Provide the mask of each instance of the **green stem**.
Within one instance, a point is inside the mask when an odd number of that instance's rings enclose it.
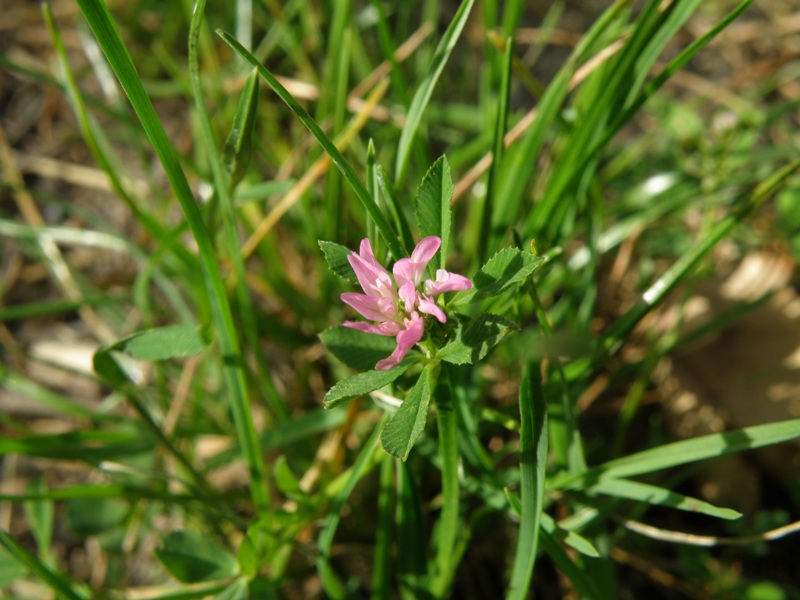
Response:
[[[443,503],[437,531],[436,550],[431,586],[434,596],[440,598],[445,596],[457,566],[456,542],[459,528],[460,487],[458,470],[460,461],[457,436],[457,415],[454,409],[448,376],[446,385],[438,386],[439,391],[446,390],[447,394],[440,394],[437,398],[437,424],[439,431],[439,441],[442,466],[442,489]]]
[[[372,600],[388,600],[391,596],[391,554],[394,509],[395,499],[394,479],[395,459],[389,455],[384,454],[381,464],[379,485],[378,508],[379,518],[375,541],[372,584],[373,591]]]
[[[520,528],[507,600],[523,600],[528,597],[537,551],[541,515],[543,508],[543,497],[547,455],[547,425],[546,404],[542,388],[541,366],[537,361],[524,365],[519,393],[521,431],[520,436],[521,514]]]

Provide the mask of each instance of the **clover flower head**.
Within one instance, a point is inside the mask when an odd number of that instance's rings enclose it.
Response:
[[[466,277],[441,269],[437,270],[435,280],[423,280],[427,266],[441,245],[441,239],[436,236],[429,236],[420,241],[409,258],[402,258],[394,264],[391,275],[377,260],[368,239],[362,239],[358,253],[353,252],[347,256],[364,293],[343,293],[340,298],[372,323],[345,321],[344,326],[371,333],[395,337],[397,345],[391,356],[378,362],[375,368],[379,370],[389,370],[401,362],[410,349],[423,338],[425,326],[425,315],[432,316],[442,323],[448,321],[445,312],[436,302],[434,298],[442,293],[470,289],[473,283]]]

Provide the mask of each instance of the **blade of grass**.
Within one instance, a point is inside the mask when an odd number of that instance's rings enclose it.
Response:
[[[375,541],[372,582],[373,591],[371,596],[372,600],[389,600],[391,596],[391,554],[395,497],[394,492],[394,459],[386,453],[382,458],[379,482],[378,507],[378,518]]]
[[[174,149],[168,138],[138,75],[136,69],[107,8],[101,0],[78,0],[78,4],[128,97],[161,163],[180,204],[198,247],[213,320],[223,362],[223,371],[237,428],[251,479],[251,494],[259,514],[269,513],[268,491],[264,476],[264,464],[248,401],[243,361],[230,307],[210,237]]]
[[[609,28],[619,20],[630,5],[632,0],[619,0],[610,6],[583,37],[559,72],[548,87],[540,102],[533,122],[520,145],[508,159],[502,173],[502,186],[496,195],[498,200],[494,207],[492,222],[495,237],[502,235],[507,227],[516,220],[531,172],[531,165],[536,163],[547,133],[555,121],[571,87],[571,82],[580,64],[595,47]]]
[[[541,546],[550,557],[559,569],[570,581],[575,587],[582,597],[594,600],[603,600],[605,597],[598,590],[594,581],[588,576],[584,567],[575,563],[562,547],[558,544],[551,534],[544,530],[540,530],[539,537]]]
[[[544,487],[547,458],[547,424],[546,403],[542,388],[541,365],[536,362],[525,364],[523,369],[519,392],[520,418],[521,427],[520,438],[521,517],[517,543],[507,597],[510,600],[523,600],[528,597],[535,563],[540,527],[540,519],[544,503]]]
[[[259,224],[243,246],[241,252],[244,258],[249,257],[284,214],[291,208],[324,173],[329,167],[331,160],[330,155],[324,155],[317,159],[301,178],[297,181],[280,201],[271,210]],[[335,147],[341,152],[347,147],[368,121],[372,108],[378,104],[388,88],[388,80],[383,80],[372,90],[359,111],[348,124],[344,130],[334,141]],[[403,244],[404,248],[411,247],[412,243]]]
[[[506,45],[502,63],[500,90],[497,107],[491,165],[489,171],[486,194],[483,205],[478,244],[477,258],[479,264],[485,263],[487,259],[488,243],[491,236],[491,225],[495,192],[495,188],[498,187],[497,180],[505,149],[504,142],[507,125],[510,96],[511,71],[513,54],[513,38],[509,37],[506,41]]]
[[[679,70],[745,10],[753,0],[745,0],[705,34],[693,42],[668,64],[655,79],[640,92],[645,78],[665,44],[698,6],[697,0],[687,3],[674,2],[676,9],[662,15],[659,23],[663,26],[654,33],[650,31],[644,31],[640,44],[647,44],[642,52],[633,52],[627,60],[627,68],[631,68],[631,61],[635,62],[635,84],[623,80],[621,93],[626,95],[624,111],[618,111],[616,100],[609,105],[610,118],[596,137],[597,141],[584,144],[576,142],[569,145],[577,152],[585,152],[581,158],[575,158],[569,172],[563,175],[554,173],[547,186],[552,187],[552,195],[547,191],[540,206],[545,215],[536,217],[541,222],[549,222],[549,216],[559,196],[578,175],[583,175],[591,161],[597,157],[599,152],[633,116],[646,101],[650,98]],[[597,120],[602,113],[603,105],[593,102],[590,116]],[[533,219],[526,230],[527,236],[532,234]],[[608,89],[609,81],[602,80],[602,89]],[[622,52],[619,62],[625,60]],[[615,72],[623,68],[620,64]]]
[[[336,146],[307,112],[264,66],[234,38],[224,31],[218,30],[220,36],[240,57],[257,69],[260,76],[295,114],[314,136],[334,163],[338,167],[374,222],[394,257],[399,258],[407,255],[395,233],[375,202],[359,179],[354,170],[341,153]]]
[[[419,128],[421,120],[437,82],[464,27],[474,4],[474,0],[463,0],[459,8],[435,50],[427,75],[418,88],[412,100],[400,137],[395,166],[395,187],[399,187],[403,180],[409,161],[412,144]]]
[[[242,321],[245,337],[252,352],[256,355],[259,367],[256,373],[256,377],[274,416],[279,422],[288,419],[288,411],[273,382],[270,369],[262,355],[255,310],[247,285],[244,261],[237,229],[231,190],[231,181],[224,168],[223,160],[213,133],[210,118],[206,108],[200,76],[197,43],[207,0],[196,0],[190,25],[189,42],[189,66],[191,86],[200,127],[201,136],[211,168],[215,191],[219,201],[228,253],[232,264],[236,283],[237,311]],[[257,81],[253,72],[250,85],[255,87],[257,95]],[[250,132],[241,132],[240,135],[249,135]],[[244,94],[249,89],[246,84]]]
[[[576,99],[575,104],[581,115],[563,147],[563,152],[556,158],[554,168],[549,175],[543,195],[526,224],[525,237],[532,235],[535,227],[544,228],[553,243],[557,243],[556,231],[560,229],[563,216],[569,205],[583,201],[579,194],[570,195],[569,202],[563,200],[568,184],[592,174],[588,162],[582,171],[577,170],[581,158],[602,129],[617,103],[622,102],[629,92],[628,86],[636,70],[645,66],[638,63],[638,59],[657,32],[662,19],[658,9],[659,3],[651,0],[643,9],[635,21],[631,32],[619,53],[602,69],[596,72],[585,84]],[[666,11],[671,11],[677,2],[667,5]],[[558,208],[558,217],[553,216]]]
[[[706,33],[693,42],[668,63],[666,67],[649,83],[645,85],[643,90],[607,128],[604,136],[596,142],[588,153],[588,156],[595,156],[632,117],[675,73],[681,69],[716,37],[720,32],[726,28],[752,4],[753,0],[745,0]]]
[[[741,513],[731,509],[718,507],[704,501],[673,492],[664,488],[644,483],[629,480],[603,477],[599,481],[583,491],[590,494],[601,494],[634,500],[648,504],[672,507],[681,510],[703,514],[723,519],[731,520],[741,518]]]
[[[20,564],[24,566],[34,574],[45,584],[58,594],[59,598],[67,600],[85,600],[88,596],[77,591],[76,584],[72,583],[64,574],[45,564],[32,554],[7,532],[0,528],[0,543],[13,558]]]
[[[435,597],[441,598],[446,596],[457,568],[459,555],[456,551],[456,544],[460,528],[460,500],[458,430],[457,414],[453,403],[456,399],[452,389],[452,383],[447,366],[443,366],[442,381],[437,388],[436,403],[442,478],[442,492],[443,504],[436,530],[435,543],[435,552],[431,577],[430,588]]]
[[[410,465],[404,461],[393,460],[396,468],[398,502],[396,516],[397,546],[398,550],[397,569],[401,597],[405,600],[429,599],[430,595],[427,584],[428,561],[426,555],[425,526],[422,505],[422,497]]]
[[[345,597],[345,592],[330,564],[330,551],[341,516],[341,511],[358,483],[365,475],[371,460],[378,446],[378,441],[382,431],[389,419],[388,415],[384,415],[364,444],[353,465],[350,474],[345,483],[333,499],[322,527],[318,542],[318,551],[316,563],[326,594],[333,599],[337,600]]]
[[[604,333],[601,340],[600,351],[605,355],[614,353],[622,344],[627,336],[639,321],[666,297],[680,282],[684,280],[699,262],[746,217],[757,209],[774,194],[787,178],[800,168],[800,158],[775,172],[748,194],[740,197],[734,204],[730,214],[717,222],[698,244],[686,253],[644,293],[639,301]]]
[[[548,485],[548,489],[563,489],[578,486],[584,487],[600,478],[626,478],[649,473],[693,462],[714,458],[800,438],[800,418],[786,421],[755,426],[727,432],[671,443],[616,459],[579,474],[568,474],[554,478]]]
[[[27,402],[32,402],[46,407],[60,414],[71,417],[85,419],[96,422],[119,422],[125,419],[121,416],[109,415],[77,403],[72,399],[54,392],[39,384],[27,378],[6,370],[1,364],[0,366],[0,386],[10,392],[24,396]]]
[[[171,249],[185,264],[193,267],[196,263],[196,258],[180,243],[177,235],[170,235],[158,221],[141,208],[139,201],[124,183],[126,179],[118,170],[119,161],[112,155],[108,143],[102,143],[102,132],[91,119],[69,63],[69,59],[58,28],[54,20],[48,3],[42,3],[42,10],[58,59],[64,81],[64,88],[68,96],[84,140],[94,160],[106,174],[115,193],[128,207],[137,221],[143,225],[152,238],[166,241]]]

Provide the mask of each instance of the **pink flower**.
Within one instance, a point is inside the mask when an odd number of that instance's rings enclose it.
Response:
[[[429,314],[442,323],[447,322],[446,314],[433,298],[441,293],[470,289],[473,283],[465,277],[441,269],[437,270],[435,281],[430,280],[422,281],[427,266],[441,245],[441,239],[436,236],[429,236],[420,241],[412,253],[411,257],[398,260],[393,267],[394,281],[387,270],[376,260],[368,238],[361,241],[359,252],[348,255],[348,260],[356,275],[364,293],[342,293],[341,299],[374,324],[361,322],[345,321],[344,326],[371,333],[395,337],[397,345],[393,353],[376,364],[377,370],[388,370],[400,363],[411,348],[423,338],[425,324],[424,317],[418,313]]]

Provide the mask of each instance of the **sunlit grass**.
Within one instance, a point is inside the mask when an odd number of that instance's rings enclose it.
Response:
[[[659,378],[671,359],[767,302],[770,289],[693,330],[684,328],[693,291],[735,258],[768,246],[796,256],[798,180],[796,99],[787,81],[797,60],[732,92],[725,77],[702,70],[704,56],[724,63],[749,30],[735,28],[752,3],[613,2],[591,20],[558,3],[535,17],[521,2],[361,4],[276,3],[115,5],[79,0],[77,14],[46,5],[36,25],[47,41],[47,65],[11,51],[1,56],[4,70],[60,105],[61,146],[79,149],[86,164],[59,171],[29,137],[0,135],[2,272],[0,399],[25,398],[2,414],[0,448],[11,485],[0,490],[0,585],[16,597],[93,597],[336,598],[639,597],[660,586],[675,594],[742,594],[761,585],[790,588],[726,565],[728,579],[674,560],[671,577],[661,576],[665,544],[728,544],[746,553],[749,544],[794,533],[793,524],[774,523],[739,540],[726,521],[754,522],[760,514],[701,498],[685,481],[699,462],[797,439],[800,420],[715,425],[687,440],[673,440]],[[360,291],[347,255],[366,237],[386,269],[432,235],[443,244],[424,279],[443,269],[468,276],[474,286],[438,298],[447,321],[427,315],[422,342],[389,370],[375,369],[395,349],[395,340],[341,326],[358,317],[340,301],[340,293]],[[128,262],[130,276],[93,277],[101,252]],[[788,521],[800,519],[797,490],[779,480]],[[88,189],[124,216],[81,201]],[[93,552],[94,564],[79,570],[76,551]],[[424,306],[425,283],[419,281],[414,308]],[[691,537],[698,522],[715,534]],[[651,574],[630,580],[626,568]],[[89,247],[89,263],[76,260]]]

